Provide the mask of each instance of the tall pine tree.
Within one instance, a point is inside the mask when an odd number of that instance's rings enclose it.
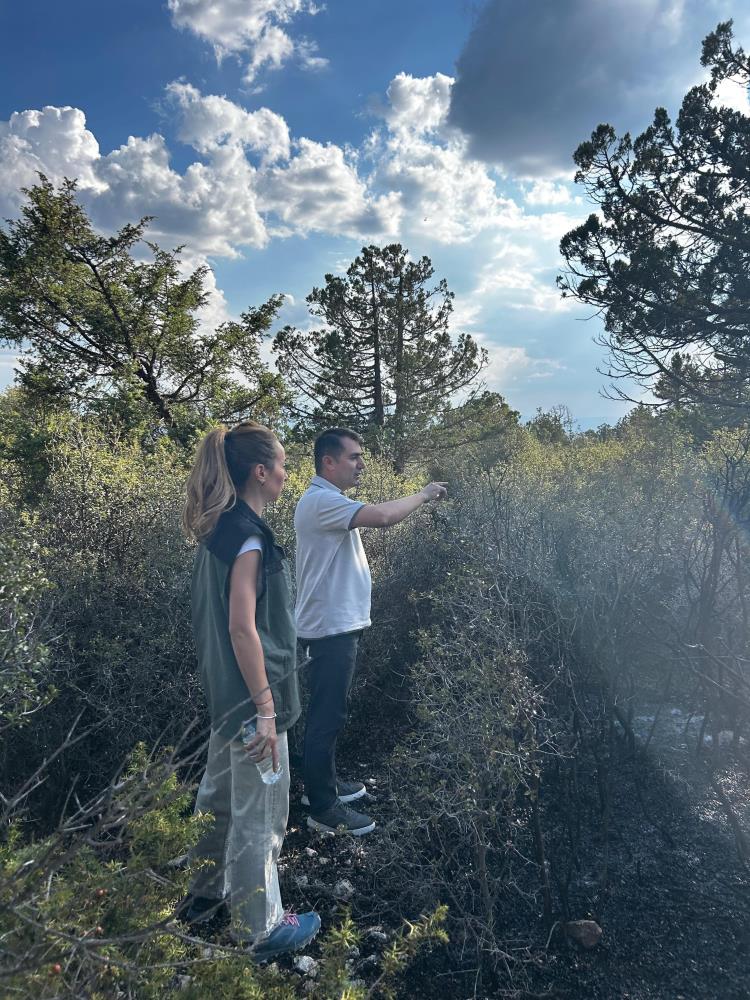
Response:
[[[335,423],[345,424],[364,434],[371,447],[390,456],[397,471],[403,471],[410,454],[422,447],[428,435],[436,433],[457,392],[478,392],[477,377],[486,361],[486,353],[469,334],[460,334],[454,341],[449,330],[454,298],[444,278],[433,285],[434,269],[428,257],[413,261],[401,244],[365,247],[349,267],[345,277],[326,274],[324,287],[314,288],[307,298],[311,314],[321,325],[307,333],[287,326],[274,340],[278,368],[298,394],[298,411],[301,429],[312,430]]]

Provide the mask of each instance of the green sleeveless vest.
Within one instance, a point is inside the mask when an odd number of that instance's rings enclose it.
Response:
[[[260,537],[263,547],[262,570],[262,589],[256,604],[256,625],[263,648],[266,672],[274,699],[277,733],[285,732],[301,715],[296,664],[296,638],[292,584],[289,563],[283,550],[277,544],[269,526],[240,500],[236,507],[222,516],[216,530],[206,545],[199,545],[195,556],[192,580],[192,618],[199,668],[210,711],[212,728],[227,738],[238,738],[243,721],[254,716],[256,710],[236,660],[229,633],[229,588],[232,565],[241,546],[252,534]]]

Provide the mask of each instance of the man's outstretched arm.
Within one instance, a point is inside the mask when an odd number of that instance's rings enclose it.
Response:
[[[403,520],[425,503],[443,499],[447,496],[446,483],[430,483],[417,493],[409,496],[372,505],[365,505],[355,514],[349,528],[368,527],[385,527],[397,524]]]

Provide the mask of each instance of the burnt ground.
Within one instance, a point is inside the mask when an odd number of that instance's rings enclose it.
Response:
[[[405,1000],[486,1000],[503,997],[545,997],[572,1000],[748,1000],[750,996],[750,871],[739,860],[732,829],[710,780],[710,763],[745,830],[750,833],[750,755],[745,741],[696,754],[695,745],[700,719],[688,721],[679,709],[665,709],[645,754],[622,744],[611,767],[612,799],[606,885],[602,888],[604,849],[598,824],[591,823],[581,853],[586,861],[571,890],[569,918],[596,918],[603,929],[602,941],[589,952],[568,942],[558,926],[550,932],[537,913],[513,914],[513,939],[527,958],[520,977],[480,985],[473,971],[453,968],[440,948],[418,958],[406,976],[399,995]],[[334,924],[347,906],[363,933],[358,955],[353,956],[354,975],[369,983],[374,977],[378,957],[399,922],[380,892],[378,832],[362,838],[326,837],[307,831],[298,781],[293,781],[289,832],[285,846],[282,876],[285,902],[297,909],[316,907],[326,927]],[[380,827],[398,835],[400,789],[392,784],[386,764],[389,749],[375,734],[363,744],[360,733],[355,743],[351,735],[339,755],[348,775],[365,779],[370,795],[359,804],[377,818]],[[653,717],[646,711],[633,723],[639,738],[646,740]],[[319,946],[314,943],[307,954],[319,957]],[[304,978],[300,976],[300,993],[304,996]]]

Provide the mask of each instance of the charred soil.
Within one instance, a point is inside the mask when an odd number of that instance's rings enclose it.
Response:
[[[586,810],[573,878],[568,881],[552,926],[541,917],[541,904],[518,908],[497,931],[517,961],[507,976],[481,977],[472,965],[460,966],[439,948],[420,956],[408,971],[399,995],[406,1000],[461,1000],[465,998],[540,997],[592,1000],[747,1000],[750,996],[750,879],[748,869],[740,860],[731,823],[715,789],[718,780],[745,831],[748,827],[750,784],[746,744],[695,751],[695,722],[685,726],[677,708],[658,722],[646,751],[642,745],[651,727],[646,715],[635,746],[619,739],[609,769],[610,802],[606,837],[597,809]],[[399,837],[400,798],[404,793],[387,766],[392,741],[373,729],[363,742],[361,730],[345,739],[338,757],[347,776],[363,779],[369,794],[356,804],[378,820],[376,832],[361,838],[315,834],[307,829],[299,781],[293,783],[290,821],[282,869],[285,901],[299,910],[314,907],[329,927],[349,909],[363,935],[357,953],[351,953],[352,975],[368,983],[375,977],[378,959],[404,918],[415,919],[417,913],[399,913],[388,896],[382,838]],[[596,920],[603,932],[600,943],[589,951],[572,942],[563,930],[566,920]],[[552,841],[555,837],[556,789],[552,779],[541,790]],[[555,868],[554,844],[548,853]],[[317,945],[307,951],[315,958]]]

